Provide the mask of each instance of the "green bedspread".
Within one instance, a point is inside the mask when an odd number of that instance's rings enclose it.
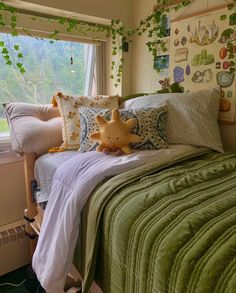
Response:
[[[236,292],[236,155],[232,153],[219,154],[212,152],[200,155],[199,151],[194,154],[187,154],[181,158],[177,157],[170,162],[156,162],[116,176],[108,180],[95,191],[90,200],[87,210],[86,254],[83,263],[85,280],[84,287],[86,293],[94,277],[104,292],[119,293],[147,293],[151,292],[162,293],[231,293]]]

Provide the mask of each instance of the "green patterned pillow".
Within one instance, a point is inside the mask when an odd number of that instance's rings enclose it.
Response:
[[[168,147],[167,145],[165,131],[165,124],[167,113],[167,106],[161,106],[157,108],[127,109],[129,110],[123,109],[119,110],[121,115],[121,119],[125,121],[132,118],[136,118],[138,122],[136,126],[130,131],[134,134],[140,135],[142,139],[140,143],[134,144],[130,144],[131,148],[146,150],[159,149]],[[95,141],[91,141],[89,138],[90,133],[97,131],[99,131],[99,128],[95,118],[98,114],[103,116],[110,121],[111,117],[111,110],[94,108],[80,107],[80,125],[81,129],[80,136],[80,147],[79,152],[85,152],[95,150],[98,143]]]

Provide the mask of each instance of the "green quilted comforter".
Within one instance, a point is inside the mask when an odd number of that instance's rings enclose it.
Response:
[[[114,177],[106,182],[95,191],[88,205],[87,212],[86,255],[83,263],[85,280],[84,289],[86,293],[94,277],[104,292],[119,293],[147,293],[151,292],[162,293],[231,293],[236,292],[236,155],[232,153],[218,154],[214,152],[204,154],[196,154],[191,158],[185,156],[164,164],[153,163]]]

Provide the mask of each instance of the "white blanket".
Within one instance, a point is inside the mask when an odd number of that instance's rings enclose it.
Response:
[[[141,151],[128,155],[117,157],[104,155],[103,153],[91,152],[79,154],[67,161],[58,168],[54,176],[50,197],[46,208],[43,222],[35,253],[34,253],[32,265],[40,283],[47,293],[59,293],[63,292],[66,277],[72,264],[74,252],[79,232],[80,214],[91,193],[96,186],[106,178],[151,162],[155,160],[160,160],[167,155],[170,159],[192,147],[189,146],[180,146],[176,145],[169,148],[156,151]]]

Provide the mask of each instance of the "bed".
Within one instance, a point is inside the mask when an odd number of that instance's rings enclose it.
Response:
[[[72,263],[80,273],[83,280],[83,292],[88,292],[94,279],[103,292],[234,292],[236,288],[235,278],[236,268],[236,155],[232,152],[220,153],[207,145],[203,146],[189,143],[174,143],[164,149],[134,151],[131,155],[119,158],[91,151],[81,154],[69,151],[51,155],[47,154],[39,157],[34,165],[36,154],[25,154],[25,169],[27,181],[27,203],[28,209],[26,217],[30,221],[37,214],[35,201],[32,199],[31,182],[34,178],[33,169],[35,164],[37,180],[47,182],[46,186],[51,185],[50,192],[44,191],[39,203],[45,202],[49,193],[42,229],[33,259],[33,266],[40,281],[47,292],[63,292],[66,274],[70,271]],[[38,229],[34,227],[35,221],[30,224],[38,233],[41,227],[42,207],[38,207]],[[138,99],[128,103],[128,106],[139,107],[142,100]],[[51,165],[45,169],[50,173],[45,174],[43,167]],[[52,157],[57,158],[56,163],[52,163]],[[151,96],[149,103],[153,105],[154,101]],[[194,120],[193,111],[190,118]],[[177,139],[176,132],[172,138]],[[201,137],[196,140],[201,142]],[[31,231],[27,232],[32,236]]]

